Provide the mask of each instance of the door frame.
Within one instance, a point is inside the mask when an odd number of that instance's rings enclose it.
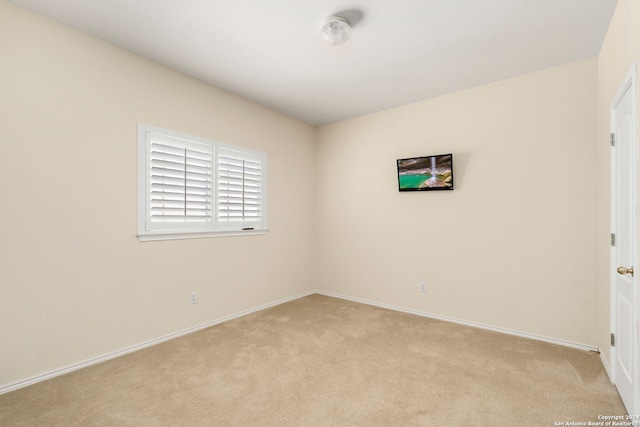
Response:
[[[633,236],[634,244],[633,265],[640,270],[638,239],[638,198],[638,156],[640,152],[638,144],[638,122],[636,96],[637,88],[637,64],[634,63],[624,79],[613,100],[610,107],[610,133],[615,133],[615,110],[625,94],[630,90],[631,96],[633,120],[632,140],[630,149],[633,157],[631,175],[633,193],[635,197],[635,202],[633,206]],[[638,360],[639,349],[638,336],[639,327],[638,322],[639,317],[638,296],[638,276],[633,276],[632,301],[633,309],[632,320],[632,328],[633,342],[631,343],[634,366],[633,380],[634,384],[633,408],[626,408],[630,411],[640,412],[640,379],[639,372],[640,364]],[[611,246],[610,251],[610,330],[617,338],[618,334],[616,326],[617,315],[616,304],[617,293],[616,280],[617,269],[615,254],[615,247]],[[617,207],[616,186],[617,162],[611,149],[610,154],[610,229],[612,234],[615,230],[616,220],[618,211]],[[610,346],[609,369],[612,382],[616,384],[616,364],[617,350],[616,346]]]

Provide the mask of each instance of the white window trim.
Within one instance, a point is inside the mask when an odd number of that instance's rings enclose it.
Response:
[[[150,241],[199,238],[262,235],[268,231],[267,224],[267,157],[265,153],[186,134],[139,123],[138,128],[138,228],[137,236],[140,241]],[[147,137],[149,133],[161,135],[207,145],[212,147],[213,170],[212,197],[212,221],[203,227],[195,228],[190,227],[147,230],[147,201],[149,180],[148,175],[148,152]],[[264,172],[262,176],[262,210],[260,223],[249,227],[245,224],[222,223],[218,221],[218,163],[217,159],[218,149],[233,150],[251,156],[257,156],[262,159]]]

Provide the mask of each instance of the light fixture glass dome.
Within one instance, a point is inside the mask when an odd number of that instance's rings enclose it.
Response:
[[[332,16],[327,19],[322,27],[321,32],[323,38],[328,44],[336,46],[344,43],[349,39],[351,32],[351,24],[346,18],[338,16]]]

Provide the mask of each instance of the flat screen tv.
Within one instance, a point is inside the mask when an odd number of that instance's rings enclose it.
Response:
[[[443,154],[439,155],[399,159],[397,161],[398,181],[399,191],[421,191],[444,190],[454,190],[453,163],[452,154]]]

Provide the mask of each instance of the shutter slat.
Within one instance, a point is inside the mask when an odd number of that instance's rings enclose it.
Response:
[[[169,207],[167,208],[176,207],[180,207],[184,208],[184,200],[152,200],[151,203],[151,207],[154,208]]]
[[[206,167],[199,166],[188,164],[187,165],[187,172],[205,174],[210,174],[211,169]]]
[[[176,154],[181,155],[184,153],[184,149],[176,146],[172,146],[163,144],[156,142],[152,142],[151,145],[151,151],[154,152],[162,152],[172,154]]]
[[[163,192],[165,191],[173,193],[200,194],[211,194],[211,190],[210,186],[181,185],[174,184],[156,183],[152,183],[151,187],[152,191]]]
[[[162,168],[154,167],[152,168],[151,169],[151,177],[158,176],[179,177],[184,177],[184,170],[171,170]]]
[[[186,173],[187,178],[190,179],[204,180],[211,181],[213,176],[209,173],[200,173],[195,171],[187,170]]]
[[[153,192],[149,195],[151,196],[150,200],[184,200],[185,198],[183,193],[171,193],[159,192],[155,191],[157,192]]]
[[[160,176],[152,175],[151,179],[151,183],[154,184],[164,184],[182,186],[184,185],[184,178],[174,177],[164,176]]]
[[[161,169],[174,170],[184,170],[184,163],[175,162],[162,160],[157,158],[152,158],[151,163],[152,167],[156,167]]]
[[[213,160],[210,154],[206,153],[195,153],[197,155],[187,154],[186,159],[186,163],[190,164],[199,165],[205,167],[211,168],[213,164]]]
[[[220,174],[218,175],[220,182],[230,181],[240,181],[240,183],[243,179],[243,175],[241,174]]]

